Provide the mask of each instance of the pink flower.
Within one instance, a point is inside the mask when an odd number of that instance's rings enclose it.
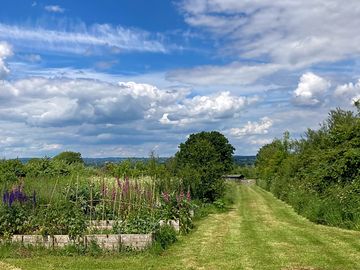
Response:
[[[189,188],[186,195],[187,201],[191,201],[191,197],[190,190]]]
[[[169,203],[170,202],[170,198],[169,193],[165,192],[163,192],[162,195],[163,199],[165,203]]]

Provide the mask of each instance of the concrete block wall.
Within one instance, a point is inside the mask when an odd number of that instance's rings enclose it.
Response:
[[[107,250],[119,250],[120,248],[120,244],[121,238],[120,240],[120,235],[116,234],[99,234],[95,235],[86,235],[84,240],[85,242],[85,246],[87,246],[89,245],[91,241],[95,241],[102,249]]]
[[[52,237],[48,236],[51,238],[52,238],[52,247],[56,247],[61,248],[66,246],[67,245],[71,243],[70,237],[67,235],[55,235]]]
[[[12,238],[12,242],[22,243],[23,245],[27,246],[31,245],[32,246],[40,246],[51,247],[52,245],[52,241],[49,236],[35,235],[14,235]]]
[[[137,250],[141,250],[145,249],[151,245],[153,240],[152,234],[121,234],[121,247],[123,247]]]
[[[92,235],[86,235],[82,238],[77,241],[84,244],[87,248],[91,241],[95,241],[102,249],[107,250],[112,250],[116,251],[120,250],[124,248],[138,250],[143,250],[150,246],[151,246],[153,239],[152,234],[96,234]],[[49,248],[62,248],[74,242],[66,235],[43,236],[39,235],[13,235],[12,238],[12,242],[24,244],[22,245],[26,246],[30,246],[28,245],[36,246],[40,245]]]

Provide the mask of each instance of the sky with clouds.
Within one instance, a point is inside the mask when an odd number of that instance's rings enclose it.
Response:
[[[360,4],[358,0],[300,0],[186,0],[173,1],[155,0],[59,1],[1,0],[0,8],[0,157],[11,158],[17,157],[52,156],[64,150],[80,151],[85,157],[146,157],[152,151],[161,156],[171,156],[177,151],[177,147],[191,133],[214,130],[222,132],[235,147],[237,155],[254,155],[260,147],[287,130],[297,139],[309,128],[317,129],[330,110],[336,108],[353,109],[353,102],[360,98]]]

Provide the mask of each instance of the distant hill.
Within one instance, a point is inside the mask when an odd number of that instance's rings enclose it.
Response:
[[[234,162],[239,165],[253,165],[255,164],[256,156],[234,156]]]
[[[102,158],[83,158],[84,161],[86,165],[91,166],[101,166],[108,162],[112,162],[114,163],[121,162],[121,161],[129,159],[135,161],[146,161],[150,158],[141,157],[143,158],[135,157],[106,157]],[[256,156],[234,156],[234,160],[236,164],[241,165],[253,165],[255,161]],[[166,160],[170,157],[159,157],[159,162],[162,163],[166,162]],[[20,161],[24,163],[28,162],[31,158],[19,158]]]

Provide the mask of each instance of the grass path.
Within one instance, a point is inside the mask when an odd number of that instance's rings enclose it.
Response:
[[[160,255],[155,255],[148,253],[143,253],[136,255],[120,255],[97,258],[86,256],[75,257],[49,256],[22,258],[8,258],[0,262],[0,269],[45,269],[219,269],[223,270],[232,269],[254,269],[265,270],[270,269],[297,270],[321,270],[326,269],[341,270],[360,269],[360,232],[349,231],[314,224],[299,216],[288,206],[257,186],[238,186],[238,199],[233,209],[225,213],[211,215],[197,224],[197,230],[187,236],[181,238],[179,242]]]

